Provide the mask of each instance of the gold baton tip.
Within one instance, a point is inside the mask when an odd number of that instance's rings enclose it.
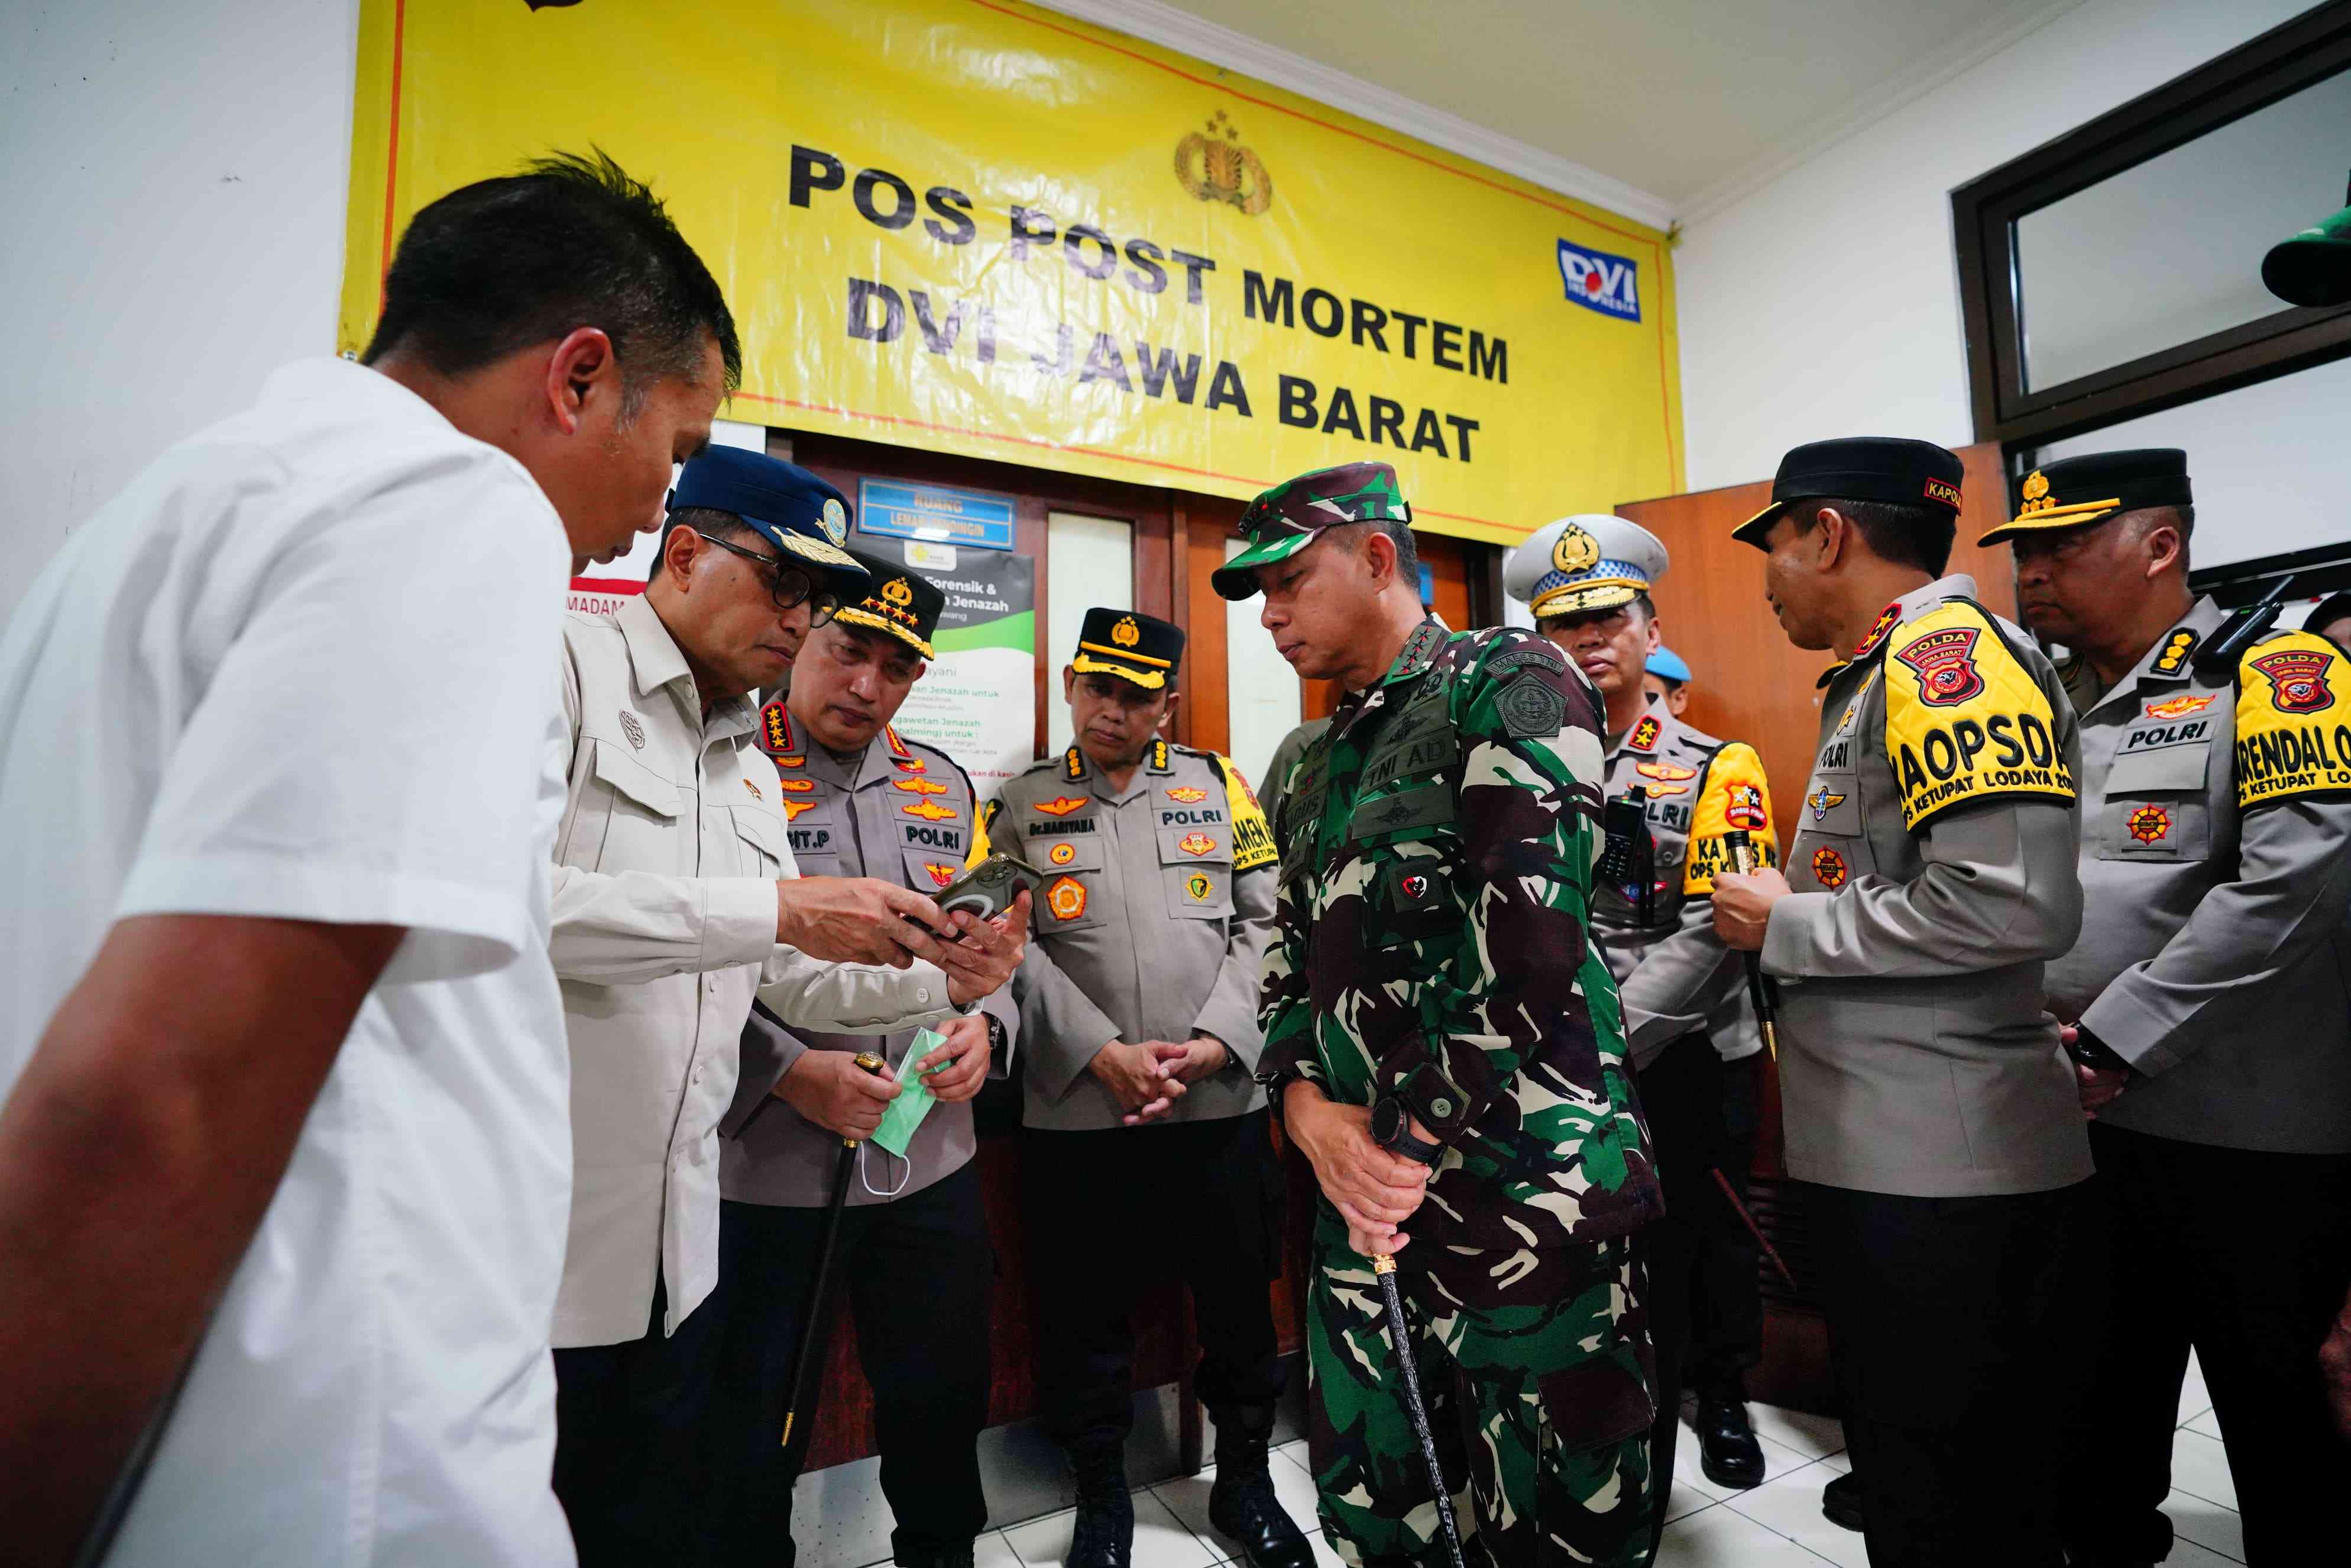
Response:
[[[779,1447],[789,1447],[796,1413],[788,1411],[783,1427]]]
[[[1386,1254],[1374,1254],[1371,1260],[1373,1270],[1375,1275],[1393,1274],[1396,1270],[1396,1264],[1393,1256]]]

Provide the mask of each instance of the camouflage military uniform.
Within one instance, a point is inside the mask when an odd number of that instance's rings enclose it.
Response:
[[[1629,1082],[1615,986],[1586,932],[1602,768],[1597,697],[1547,642],[1515,630],[1452,634],[1433,620],[1420,625],[1383,682],[1346,702],[1293,772],[1276,830],[1285,854],[1264,1002],[1267,1038],[1259,1075],[1274,1092],[1302,1077],[1342,1103],[1396,1095],[1444,1146],[1400,1270],[1433,1421],[1468,1489],[1457,1501],[1471,1561],[1636,1563],[1646,1546],[1650,1354],[1628,1235],[1659,1211],[1658,1188]],[[1327,1537],[1353,1563],[1432,1558],[1437,1528],[1421,1458],[1396,1396],[1392,1348],[1372,1272],[1327,1201],[1320,1206],[1308,1311],[1311,1454]]]

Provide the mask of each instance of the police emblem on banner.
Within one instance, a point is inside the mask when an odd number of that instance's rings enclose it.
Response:
[[[1188,133],[1176,143],[1173,168],[1179,185],[1196,200],[1220,202],[1233,206],[1248,216],[1259,215],[1270,207],[1273,194],[1272,183],[1257,154],[1240,142],[1238,129],[1220,108],[1207,121],[1204,131]]]

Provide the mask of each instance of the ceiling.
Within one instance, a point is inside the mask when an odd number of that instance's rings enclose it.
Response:
[[[2071,8],[2074,0],[1044,0],[1047,4],[1346,108],[1530,178],[1655,222],[1699,215],[1827,142],[1850,132]]]

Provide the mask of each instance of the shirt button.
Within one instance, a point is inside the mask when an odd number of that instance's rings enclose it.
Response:
[[[927,987],[917,988],[916,997],[917,1001],[927,1005],[930,1000],[930,993]]]
[[[1450,1100],[1439,1097],[1430,1102],[1430,1110],[1433,1115],[1440,1119],[1449,1116],[1452,1113],[1453,1107]]]

